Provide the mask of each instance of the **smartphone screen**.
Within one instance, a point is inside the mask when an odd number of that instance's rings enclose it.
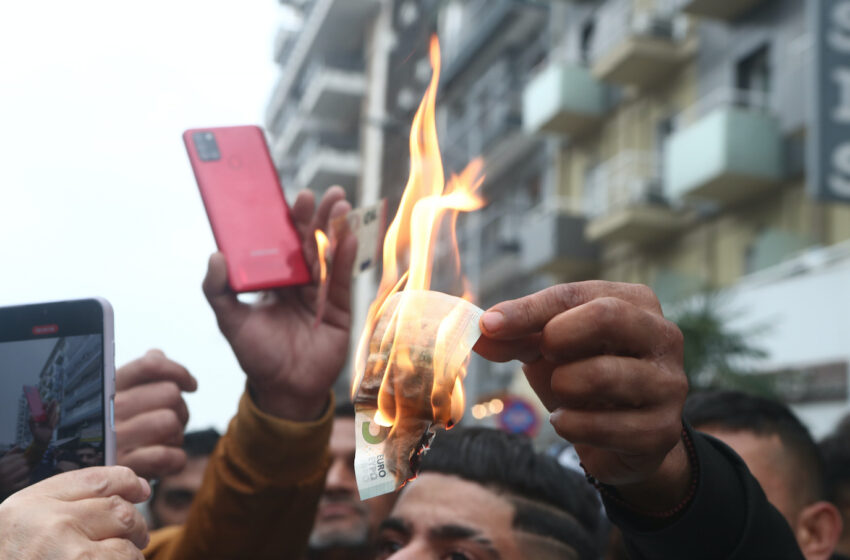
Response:
[[[112,428],[111,405],[114,392],[114,373],[112,343],[112,311],[104,300],[90,299],[0,308],[0,474],[0,500],[28,485],[62,472],[114,462],[114,434]]]

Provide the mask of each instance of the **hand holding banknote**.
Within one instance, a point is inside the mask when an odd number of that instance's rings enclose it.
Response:
[[[688,387],[683,368],[683,338],[677,326],[664,318],[654,292],[643,286],[596,281],[558,285],[526,297],[497,304],[483,315],[480,323],[483,335],[475,350],[492,361],[522,360],[528,381],[551,414],[550,421],[561,436],[573,443],[587,472],[603,483],[616,487],[624,499],[649,511],[662,511],[677,504],[687,492],[691,471],[681,437],[681,414]]]
[[[339,374],[346,360],[351,318],[350,297],[351,272],[357,249],[356,239],[344,232],[337,241],[328,280],[328,298],[321,321],[314,329],[315,311],[319,278],[319,264],[314,233],[316,229],[327,230],[330,221],[347,213],[351,208],[341,187],[333,187],[326,192],[316,209],[314,195],[307,191],[300,193],[292,207],[292,217],[303,243],[304,256],[313,273],[311,284],[264,292],[254,305],[240,302],[228,286],[225,259],[219,252],[211,256],[208,271],[203,285],[205,294],[215,314],[221,331],[230,344],[248,380],[256,404],[265,412],[283,418],[299,421],[308,421],[319,417],[327,403],[328,391]]]

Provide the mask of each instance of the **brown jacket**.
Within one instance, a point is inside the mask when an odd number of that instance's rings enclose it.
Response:
[[[322,418],[314,422],[298,423],[284,420],[262,413],[247,395],[242,396],[238,411],[211,457],[202,486],[193,503],[187,523],[183,526],[166,528],[152,533],[150,543],[144,551],[146,560],[174,560],[213,559],[230,560],[253,559],[295,560],[303,557],[329,464],[328,444],[333,420],[333,403],[329,406]]]

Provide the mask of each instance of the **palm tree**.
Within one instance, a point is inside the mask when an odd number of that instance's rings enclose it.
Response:
[[[703,294],[671,313],[671,319],[678,325],[684,336],[684,365],[692,391],[711,389],[735,389],[775,398],[774,382],[768,376],[756,374],[753,364],[768,357],[767,352],[752,343],[753,338],[762,332],[764,328],[757,328],[750,332],[744,332],[728,327],[729,319],[722,298],[716,294]]]

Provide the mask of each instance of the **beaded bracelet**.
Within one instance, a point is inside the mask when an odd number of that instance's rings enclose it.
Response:
[[[583,464],[579,463],[584,471],[587,482],[594,486],[602,496],[636,515],[658,519],[670,519],[684,510],[690,503],[695,496],[699,477],[699,466],[696,455],[694,444],[687,430],[683,426],[681,437],[685,446],[691,468],[691,478],[688,490],[682,501],[672,508],[659,512],[644,511],[636,508],[621,498],[615,487],[601,483],[595,477],[588,473]]]

